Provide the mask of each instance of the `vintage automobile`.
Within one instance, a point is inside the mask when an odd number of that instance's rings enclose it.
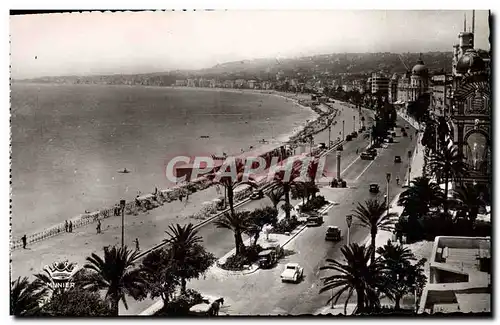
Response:
[[[262,199],[264,196],[264,194],[262,190],[253,190],[252,195],[251,193],[250,199],[255,200]]]
[[[374,148],[370,148],[366,150],[366,152],[371,154],[375,156],[377,155],[377,150]]]
[[[320,226],[323,224],[324,220],[323,221],[323,216],[318,214],[314,214],[307,217],[306,225],[309,227]]]
[[[372,160],[376,157],[372,154],[367,152],[362,152],[360,156],[361,159],[364,160]]]
[[[353,138],[357,138],[358,134],[356,131],[353,131],[351,134],[351,135]]]
[[[348,141],[352,141],[352,136],[353,135],[349,134],[347,136],[346,134],[345,140]]]
[[[300,264],[296,263],[287,263],[284,270],[281,274],[281,278],[282,282],[290,282],[297,283],[302,279],[303,275],[303,268],[298,265]]]
[[[343,144],[342,146],[341,144],[337,146],[336,150],[339,151],[343,151]]]
[[[401,157],[402,156],[395,156],[394,161],[394,163],[401,163],[402,162]]]
[[[373,183],[369,185],[369,192],[372,193],[379,193],[380,189],[379,190],[379,185],[377,183]]]
[[[328,226],[328,228],[326,232],[325,239],[327,241],[339,241],[341,238],[341,230],[336,226]]]
[[[258,255],[258,259],[259,267],[264,269],[272,267],[277,261],[278,259],[278,253],[277,249],[272,248],[261,251]]]

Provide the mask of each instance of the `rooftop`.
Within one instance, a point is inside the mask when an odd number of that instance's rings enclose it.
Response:
[[[441,312],[445,313],[456,312],[491,312],[490,306],[491,296],[491,268],[490,264],[491,256],[491,239],[487,237],[463,237],[441,236],[436,237],[430,259],[430,276],[421,298],[419,313],[428,312],[432,313]]]

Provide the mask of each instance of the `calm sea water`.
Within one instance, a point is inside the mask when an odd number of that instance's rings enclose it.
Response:
[[[168,158],[176,154],[189,155],[226,152],[235,153],[251,145],[257,146],[260,139],[279,139],[312,117],[311,111],[300,107],[274,95],[232,92],[129,86],[14,84],[11,90],[12,126],[12,228],[14,237],[24,233],[31,233],[83,213],[86,209],[91,211],[112,205],[120,198],[132,199],[139,192],[150,192],[157,186],[162,189],[170,186],[164,175],[164,167]],[[129,174],[121,174],[116,171],[125,167],[133,172]]]

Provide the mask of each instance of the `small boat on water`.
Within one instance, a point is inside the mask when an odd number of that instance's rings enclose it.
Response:
[[[211,137],[207,135],[206,135],[202,135],[204,136],[200,136],[200,138],[204,138],[207,139]]]
[[[125,168],[121,170],[118,170],[118,173],[126,173],[124,174],[129,173],[132,171],[127,170],[127,168]]]

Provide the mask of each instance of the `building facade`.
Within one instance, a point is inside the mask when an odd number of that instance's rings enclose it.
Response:
[[[389,88],[389,78],[384,75],[381,73],[373,73],[371,79],[371,93],[374,94],[378,93],[384,96],[384,95],[387,96]]]

